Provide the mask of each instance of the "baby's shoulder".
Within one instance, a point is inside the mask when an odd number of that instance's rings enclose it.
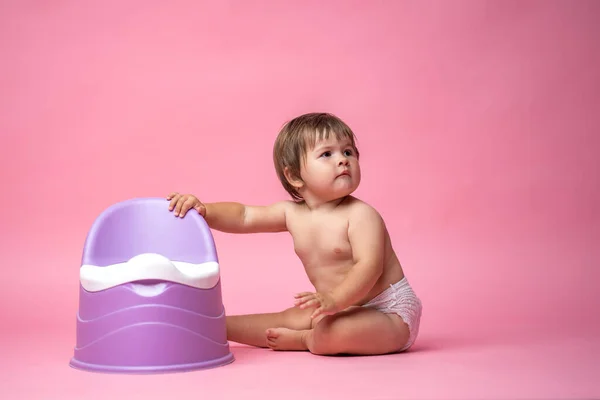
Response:
[[[387,233],[386,224],[378,210],[377,210],[371,205],[363,201],[356,199],[349,204],[349,208],[347,226],[349,237],[353,238],[354,241],[366,241],[382,239]]]
[[[374,207],[364,201],[354,197],[352,197],[348,202],[347,206],[348,218],[351,220],[356,220],[369,219],[378,221],[382,221],[382,217],[378,210]]]
[[[303,202],[290,200],[283,200],[278,203],[280,207],[284,210],[286,217],[287,221],[294,221],[302,217],[302,216],[305,211],[305,206]]]

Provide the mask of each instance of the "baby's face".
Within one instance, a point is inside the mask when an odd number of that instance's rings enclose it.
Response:
[[[338,140],[333,134],[327,139],[317,141],[314,148],[307,148],[306,160],[301,169],[301,175],[307,190],[326,201],[332,200],[338,198],[348,195],[355,191],[359,184],[361,179],[361,173],[356,151],[349,139]]]

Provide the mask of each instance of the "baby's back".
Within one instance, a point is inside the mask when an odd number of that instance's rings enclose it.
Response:
[[[349,236],[349,225],[351,217],[357,207],[371,207],[365,203],[353,197],[349,197],[334,209],[325,211],[310,210],[303,204],[294,205],[286,215],[287,228],[293,239],[295,251],[303,264],[309,279],[317,291],[322,292],[331,290],[341,283],[355,263]],[[402,279],[404,275],[400,264],[393,249],[389,235],[384,225],[385,233],[385,242],[383,248],[383,272],[369,293],[358,305],[362,305],[393,284]]]

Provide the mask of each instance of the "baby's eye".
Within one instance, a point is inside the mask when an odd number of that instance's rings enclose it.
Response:
[[[329,157],[331,156],[331,152],[329,151],[324,152],[321,156],[324,157]]]
[[[345,150],[344,153],[346,156],[351,156],[353,154],[352,150]]]

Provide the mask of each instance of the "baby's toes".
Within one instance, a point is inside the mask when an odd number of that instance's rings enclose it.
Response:
[[[273,340],[279,337],[279,333],[274,329],[268,329],[267,328],[266,333],[267,338]]]

